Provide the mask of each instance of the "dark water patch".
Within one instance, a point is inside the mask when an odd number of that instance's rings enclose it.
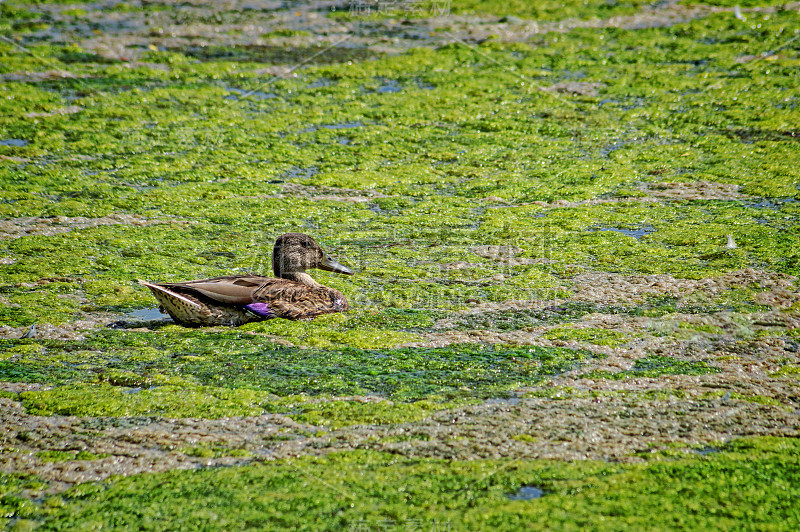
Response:
[[[297,178],[302,179],[308,179],[317,175],[319,171],[318,167],[314,166],[304,168],[300,167],[293,167],[289,169],[279,176],[281,180]]]
[[[355,128],[361,127],[364,125],[358,121],[353,121],[351,122],[345,122],[333,124],[323,124],[317,127],[324,129],[329,129],[333,130]]]
[[[800,129],[774,130],[767,130],[755,128],[744,128],[740,129],[726,129],[718,130],[718,133],[729,138],[739,140],[746,144],[750,144],[758,142],[772,142],[789,141],[800,142]]]
[[[137,321],[152,321],[164,319],[166,318],[165,314],[161,313],[157,307],[149,308],[139,309],[126,313],[125,314],[126,318]]]
[[[533,486],[522,486],[518,491],[512,494],[508,494],[507,498],[511,500],[520,501],[530,500],[540,498],[545,494],[543,490],[537,487]]]
[[[306,88],[321,88],[330,86],[334,83],[332,81],[326,78],[322,78],[308,84]]]
[[[353,121],[351,122],[347,122],[328,124],[323,124],[315,125],[304,128],[299,131],[301,133],[305,133],[314,132],[320,129],[337,130],[355,128],[361,127],[364,125],[358,121]]]
[[[387,79],[374,91],[381,94],[390,93],[395,93],[402,92],[403,88],[397,80]]]
[[[65,77],[43,80],[37,83],[38,87],[44,90],[51,91],[61,96],[65,103],[70,105],[88,95],[103,93],[109,96],[127,93],[135,88],[145,92],[156,89],[170,86],[168,82],[143,76],[135,80],[123,78],[103,77],[94,78],[84,77]]]
[[[308,127],[300,131],[303,132],[312,132],[321,129],[335,130],[355,128],[361,127],[364,125],[358,121],[353,121],[351,122],[346,122],[330,124],[322,124]]]
[[[4,139],[0,141],[0,145],[4,146],[17,147],[23,147],[29,144],[29,140],[19,139]]]
[[[795,203],[799,200],[795,199],[797,198],[788,197],[784,198],[762,198],[758,201],[747,201],[743,202],[743,206],[753,208],[763,209],[778,210],[784,205],[790,203]]]
[[[61,52],[58,56],[59,61],[69,64],[83,63],[106,64],[111,64],[124,62],[120,59],[105,57],[94,53],[72,50]],[[87,35],[91,35],[90,31]]]
[[[639,109],[647,106],[649,102],[643,98],[629,98],[627,104],[620,106],[621,110],[626,111],[634,110],[635,109]]]
[[[343,63],[350,61],[358,62],[379,57],[383,54],[368,48],[361,48],[337,46],[331,47],[322,45],[293,47],[289,46],[256,45],[221,46],[203,46],[177,47],[167,48],[167,50],[180,53],[204,61],[226,61],[247,62],[294,65],[300,63],[312,65]]]
[[[578,70],[580,71],[561,70],[558,74],[560,78],[572,80],[583,79],[587,77],[587,72]]]
[[[599,153],[601,157],[607,157],[615,151],[619,150],[632,143],[632,141],[626,140],[619,140],[607,145],[601,149]]]
[[[705,447],[698,449],[694,449],[693,451],[697,454],[704,456],[721,452],[721,449],[713,447]]]
[[[640,239],[644,236],[651,234],[658,230],[649,225],[645,225],[638,228],[630,229],[610,227],[602,227],[589,229],[590,232],[605,231],[609,231],[621,233],[625,235]]]
[[[706,65],[711,61],[707,59],[687,59],[685,60],[677,60],[669,61],[668,64],[683,65],[691,65],[697,67],[701,67]]]
[[[232,100],[237,100],[251,98],[258,100],[262,100],[278,98],[277,94],[271,93],[266,93],[262,91],[254,90],[246,90],[233,87],[226,87],[227,90],[234,93],[224,97],[225,99]]]

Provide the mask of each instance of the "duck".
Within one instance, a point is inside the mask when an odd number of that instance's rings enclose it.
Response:
[[[153,283],[138,279],[139,284],[149,289],[159,303],[161,312],[169,315],[176,324],[189,327],[210,326],[239,326],[247,323],[277,318],[293,320],[311,319],[323,314],[349,311],[349,303],[340,291],[324,286],[313,279],[305,270],[315,268],[352,276],[354,271],[331,258],[310,235],[292,232],[284,234],[277,238],[273,247],[272,262],[274,278],[257,275],[243,275],[227,276],[173,283]]]

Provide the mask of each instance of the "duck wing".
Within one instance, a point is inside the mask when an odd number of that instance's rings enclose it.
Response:
[[[289,280],[279,279],[270,279],[254,292],[254,299],[259,302],[265,303],[277,317],[293,320],[311,318],[324,314],[349,310],[349,304],[342,293],[334,289],[322,286],[313,287]]]
[[[242,276],[227,276],[198,280],[176,283],[163,283],[162,286],[179,291],[186,290],[196,292],[211,299],[211,300],[230,305],[246,305],[252,303],[256,300],[254,295],[257,290],[272,281],[280,281],[280,280],[261,276],[249,275]]]

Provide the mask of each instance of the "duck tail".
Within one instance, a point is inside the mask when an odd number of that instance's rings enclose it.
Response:
[[[200,309],[205,308],[200,303],[171,290],[161,285],[142,280],[137,280],[138,284],[147,287],[153,294],[160,304],[168,310],[174,309],[177,303],[178,306],[187,305],[191,308],[195,308]]]

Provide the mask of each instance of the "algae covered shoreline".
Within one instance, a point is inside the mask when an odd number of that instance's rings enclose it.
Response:
[[[0,5],[0,517],[6,529],[198,529],[416,530],[735,529],[795,530],[799,524],[800,328],[800,158],[797,71],[800,64],[800,5],[777,2],[506,2],[454,0],[447,2],[266,2],[85,4],[4,2]],[[352,311],[301,322],[274,320],[234,328],[181,329],[155,312],[152,297],[134,280],[173,281],[249,272],[269,274],[272,241],[288,230],[308,233],[357,274],[347,279],[320,271],[314,277],[346,294]]]

